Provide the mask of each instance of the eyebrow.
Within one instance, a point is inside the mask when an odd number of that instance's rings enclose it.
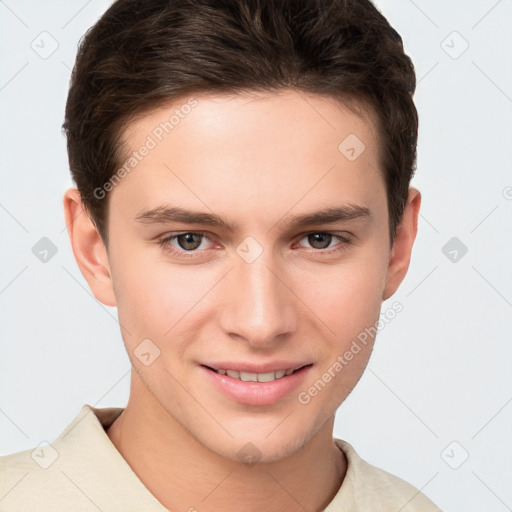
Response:
[[[203,212],[194,211],[179,207],[160,206],[149,210],[144,210],[136,215],[135,220],[142,223],[149,224],[163,224],[172,222],[176,223],[193,224],[222,228],[232,232],[236,231],[240,226],[236,223],[232,223],[215,214]],[[289,228],[297,228],[320,224],[328,224],[343,221],[347,221],[362,218],[370,219],[372,216],[370,211],[367,207],[351,204],[337,207],[330,207],[315,211],[303,214],[291,216],[281,221]]]

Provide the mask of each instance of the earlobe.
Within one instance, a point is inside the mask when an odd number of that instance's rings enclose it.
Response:
[[[80,194],[77,188],[70,188],[64,193],[63,202],[66,224],[74,256],[82,274],[86,280],[94,296],[102,303],[109,306],[116,306],[116,302],[107,250],[100,235],[90,218],[82,202]]]
[[[421,193],[417,189],[410,187],[408,199],[401,221],[397,227],[397,231],[390,258],[386,275],[386,280],[382,300],[386,300],[394,294],[403,280],[409,267],[410,260],[412,249],[417,232],[417,228],[418,216],[421,203]]]

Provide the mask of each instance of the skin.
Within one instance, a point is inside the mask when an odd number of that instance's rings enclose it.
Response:
[[[227,511],[322,510],[335,497],[346,473],[346,458],[333,442],[334,414],[363,374],[373,346],[373,339],[306,405],[299,403],[297,394],[310,388],[365,329],[377,324],[382,302],[394,294],[406,274],[416,233],[421,194],[413,187],[392,248],[388,236],[388,213],[385,185],[379,167],[379,143],[370,114],[358,116],[331,98],[288,91],[247,95],[196,95],[199,104],[110,192],[108,230],[110,243],[107,251],[73,187],[63,196],[66,220],[75,258],[95,297],[104,304],[117,307],[124,342],[132,364],[130,398],[124,411],[106,433],[149,491],[170,510]],[[255,406],[235,402],[210,385],[198,365],[205,361],[270,361],[280,359],[313,363],[303,384],[273,405]],[[164,204],[213,213],[240,225],[234,233],[218,227],[172,223],[151,225],[134,220],[138,213]],[[368,207],[372,216],[292,230],[285,225],[290,216],[349,203]],[[186,98],[147,114],[125,129],[124,139],[130,152],[139,148],[153,129],[186,102]],[[182,239],[167,243],[182,255],[173,254],[157,243],[166,235],[206,230],[208,237],[199,237],[188,259],[186,241]],[[355,161],[349,161],[337,147],[350,134],[356,134],[367,148]],[[161,355],[146,367],[133,352],[147,337],[159,348]],[[248,235],[255,239],[264,252],[249,264],[235,250]],[[259,449],[260,460],[251,466],[240,461],[236,453],[249,442]],[[352,243],[344,244],[336,236],[316,243],[312,233],[350,234]],[[340,252],[324,253],[338,247]]]

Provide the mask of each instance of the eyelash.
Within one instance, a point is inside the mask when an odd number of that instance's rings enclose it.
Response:
[[[158,242],[159,246],[173,255],[186,258],[195,257],[200,251],[195,250],[193,251],[178,250],[171,245],[171,242],[179,236],[187,234],[193,234],[209,238],[208,233],[200,231],[184,231],[161,238]],[[312,248],[312,252],[322,255],[329,255],[341,252],[347,249],[347,247],[353,242],[350,238],[330,232],[322,231],[306,232],[299,241],[310,235],[317,234],[331,235],[332,236],[339,239],[341,243],[330,249],[316,249]]]

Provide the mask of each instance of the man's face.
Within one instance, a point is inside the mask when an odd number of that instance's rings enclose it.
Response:
[[[390,252],[386,191],[379,165],[376,136],[369,123],[327,97],[287,92],[255,96],[196,96],[197,106],[180,110],[187,98],[135,121],[125,134],[130,154],[145,145],[151,149],[111,192],[109,211],[109,261],[122,332],[128,353],[135,370],[132,393],[141,398],[149,392],[156,400],[139,404],[146,409],[149,402],[171,421],[184,427],[195,439],[218,454],[236,459],[241,448],[252,442],[262,460],[276,460],[301,447],[323,427],[356,384],[367,363],[373,344],[371,337],[342,369],[335,364],[364,330],[377,324],[385,289]],[[166,208],[182,209],[222,218],[229,226],[185,222],[156,214]],[[312,220],[306,224],[295,224],[297,218],[328,209],[345,208],[354,214],[338,221]],[[173,119],[174,128],[166,133],[161,126],[178,110],[182,115]],[[223,370],[243,371],[241,378],[270,382],[244,382],[234,373],[222,375]],[[283,376],[275,371],[302,368],[299,372]],[[172,235],[182,235],[161,243]],[[317,393],[307,391],[316,385]]]

